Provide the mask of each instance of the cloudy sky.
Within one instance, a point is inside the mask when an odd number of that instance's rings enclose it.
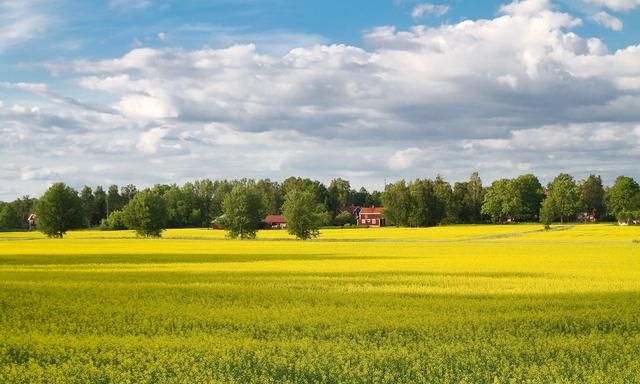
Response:
[[[546,182],[562,170],[580,178],[592,173],[601,174],[607,183],[620,173],[640,178],[640,0],[524,0],[511,3],[491,0],[458,0],[426,2],[410,0],[211,0],[91,0],[0,0],[0,200],[10,200],[24,194],[39,195],[52,181],[64,181],[72,185],[180,183],[193,179],[254,177],[280,180],[292,175],[328,181],[335,177],[349,178],[355,187],[382,188],[385,179],[445,176],[450,181],[464,180],[477,169],[485,181],[532,172]]]

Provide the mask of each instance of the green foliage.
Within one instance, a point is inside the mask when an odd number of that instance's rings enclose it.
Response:
[[[80,197],[84,213],[84,225],[88,228],[92,226],[92,219],[95,213],[95,198],[92,189],[88,186],[85,185],[80,193]]]
[[[319,229],[324,223],[328,221],[328,215],[323,205],[316,200],[312,190],[292,190],[287,193],[283,207],[283,213],[287,220],[287,224],[288,232],[299,239],[304,240],[318,237],[319,233]]]
[[[548,199],[545,199],[542,204],[539,215],[540,221],[543,224],[545,229],[549,229],[555,218],[554,209],[552,205],[552,200]]]
[[[336,216],[335,221],[336,226],[341,227],[347,225],[356,225],[357,223],[357,218],[349,212],[343,211]]]
[[[125,223],[124,215],[123,211],[114,211],[110,213],[109,218],[103,219],[100,225],[100,229],[105,230],[123,230],[128,229]]]
[[[264,202],[256,189],[254,185],[236,185],[225,198],[223,202],[223,208],[224,214],[221,220],[223,226],[230,238],[251,239],[255,238],[261,221],[265,214]]]
[[[410,226],[410,219],[409,215],[411,208],[411,197],[407,186],[404,180],[402,180],[388,186],[382,196],[382,201],[384,208],[383,214],[386,220],[388,225],[405,226]]]
[[[68,230],[80,228],[84,225],[84,212],[82,207],[82,203],[76,191],[72,188],[67,186],[63,183],[55,183],[47,190],[39,200],[36,206],[37,222],[38,230],[50,237],[55,238],[62,238]]]
[[[588,178],[581,182],[579,186],[580,190],[580,201],[582,209],[588,212],[595,212],[597,217],[600,219],[606,214],[605,192],[602,181],[600,176],[590,175]]]
[[[37,200],[28,196],[23,197],[8,203],[0,203],[0,230],[23,230],[28,228],[27,219],[30,214],[34,212]]]
[[[547,208],[551,214],[556,217],[560,217],[562,224],[565,218],[575,215],[580,208],[580,191],[573,178],[573,177],[567,174],[559,174],[549,186],[549,195],[544,201],[550,206]]]
[[[122,220],[127,228],[136,230],[138,235],[144,237],[160,237],[163,230],[166,226],[168,215],[165,202],[159,194],[147,189],[136,194],[134,198],[123,208]]]
[[[446,203],[439,199],[436,193],[436,186],[434,182],[430,180],[416,180],[408,186],[411,200],[411,207],[409,213],[409,222],[412,226],[421,227],[435,226],[444,219],[446,212]]]
[[[621,176],[616,179],[614,184],[607,192],[607,201],[610,211],[618,217],[621,214],[628,213],[636,210],[640,210],[640,185],[632,178],[624,176]]]
[[[522,211],[522,202],[521,191],[518,189],[517,184],[514,180],[504,179],[493,181],[491,186],[487,191],[484,197],[484,201],[482,207],[482,213],[491,217],[493,223],[500,223],[510,221],[520,215]]]
[[[513,180],[513,187],[518,195],[518,199],[520,207],[514,210],[514,211],[518,213],[518,220],[523,221],[537,221],[539,212],[544,196],[543,188],[537,177],[531,174],[527,174],[519,176]]]

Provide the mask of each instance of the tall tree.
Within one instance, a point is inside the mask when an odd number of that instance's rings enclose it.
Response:
[[[84,224],[87,228],[92,226],[92,220],[94,216],[95,206],[95,198],[92,191],[91,187],[85,185],[80,193],[80,198],[82,203],[84,214]]]
[[[136,186],[132,184],[128,184],[128,185],[121,187],[120,194],[121,202],[121,206],[123,207],[130,201],[131,201],[138,191]]]
[[[590,175],[589,177],[581,182],[579,186],[580,190],[580,196],[581,208],[589,212],[595,212],[597,218],[601,219],[606,213],[605,192],[602,181],[600,176]]]
[[[194,184],[198,198],[198,202],[200,210],[201,215],[200,222],[200,226],[204,227],[208,227],[211,225],[211,221],[215,218],[212,215],[212,209],[213,199],[215,191],[214,184],[211,180],[207,179],[195,181]]]
[[[351,187],[349,181],[345,180],[341,178],[336,178],[331,181],[327,191],[330,212],[333,218],[339,208],[345,206],[350,203],[351,197]]]
[[[107,201],[106,199],[108,213],[115,211],[121,210],[123,206],[121,197],[119,193],[119,187],[114,184],[109,186],[107,194]]]
[[[38,218],[38,229],[50,237],[58,238],[62,238],[67,231],[73,229],[82,228],[84,221],[84,214],[81,201],[76,191],[72,188],[67,186],[63,183],[55,183],[46,191],[40,199],[36,207],[36,211]]]
[[[482,209],[482,213],[490,216],[494,223],[503,222],[512,220],[520,214],[522,206],[520,194],[516,188],[513,180],[507,179],[495,180],[485,194]]]
[[[148,237],[160,237],[162,232],[166,226],[168,215],[165,201],[159,194],[147,189],[136,194],[134,198],[124,208],[122,215],[122,219],[127,228],[134,229],[139,236]]]
[[[519,201],[521,205],[519,209],[519,219],[522,221],[530,221],[534,222],[538,221],[538,217],[544,195],[544,191],[542,186],[537,177],[532,174],[525,174],[527,175],[522,175],[513,180],[513,186],[519,195]]]
[[[287,222],[288,232],[299,239],[304,240],[319,237],[319,229],[323,222],[328,221],[328,215],[323,204],[317,201],[312,191],[308,190],[292,190],[287,193],[283,207],[283,212]]]
[[[107,218],[107,211],[106,194],[102,186],[96,186],[94,193],[94,211],[92,221],[92,225],[98,225],[103,219]]]
[[[434,191],[437,198],[444,206],[444,210],[445,214],[441,222],[446,223],[457,223],[457,214],[459,207],[455,203],[453,196],[453,190],[450,183],[446,181],[439,175],[434,179]]]
[[[632,177],[620,176],[616,178],[613,186],[607,191],[607,201],[610,211],[615,214],[618,218],[629,213],[640,209],[640,186]]]
[[[255,238],[261,221],[265,214],[264,203],[262,198],[257,192],[256,187],[249,185],[236,185],[225,198],[223,202],[224,215],[222,221],[223,226],[227,230],[228,236],[232,238],[251,239]]]
[[[382,196],[382,201],[384,208],[383,214],[388,223],[398,226],[408,226],[411,207],[411,197],[409,191],[409,189],[404,180],[402,180],[388,186]]]
[[[445,212],[445,206],[443,202],[439,200],[436,195],[434,182],[430,180],[415,180],[408,187],[411,200],[411,207],[408,220],[410,225],[418,227],[435,226],[444,218]]]
[[[272,181],[268,179],[263,179],[256,182],[256,187],[258,191],[263,198],[266,210],[268,214],[281,214],[282,206],[284,202],[284,198],[282,194],[281,187],[277,182]]]
[[[480,222],[482,218],[481,210],[485,192],[483,186],[482,181],[478,173],[473,171],[467,184],[467,194],[465,200],[465,206],[467,210],[468,217],[470,222]]]
[[[547,196],[550,212],[560,217],[561,223],[564,223],[565,218],[575,215],[580,207],[580,194],[579,189],[572,176],[563,173],[556,177],[549,186],[549,195]]]

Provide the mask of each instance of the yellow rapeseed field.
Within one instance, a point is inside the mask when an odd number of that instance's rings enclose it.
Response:
[[[166,230],[162,239],[139,239],[131,232],[77,231],[60,240],[50,240],[37,233],[0,233],[0,382],[262,383],[359,382],[466,382],[471,383],[518,382],[640,383],[640,243],[640,228],[605,225],[568,225],[541,232],[541,225],[447,226],[423,229],[403,228],[323,230],[319,241],[295,241],[285,231],[261,231],[255,241],[227,240],[221,231],[201,229]]]

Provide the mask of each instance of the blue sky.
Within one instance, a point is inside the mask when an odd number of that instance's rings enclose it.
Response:
[[[0,0],[0,122],[3,126],[0,139],[0,201],[24,194],[39,194],[51,181],[64,180],[80,188],[81,184],[180,182],[202,177],[269,177],[277,180],[293,174],[317,178],[348,177],[356,184],[379,189],[384,179],[443,176],[453,181],[464,179],[471,171],[480,170],[486,181],[532,171],[547,180],[562,170],[583,177],[593,171],[608,180],[623,172],[638,177],[640,120],[634,112],[640,105],[640,47],[640,0],[411,1],[407,0],[299,1],[269,0],[206,1],[114,0],[80,2],[67,0]],[[147,173],[126,166],[133,162],[146,165]],[[273,159],[257,168],[256,159]]]

